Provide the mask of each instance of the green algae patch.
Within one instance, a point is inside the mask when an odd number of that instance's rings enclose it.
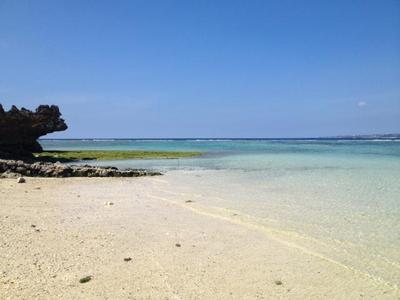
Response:
[[[39,153],[35,153],[34,155],[38,160],[67,162],[69,161],[92,160],[112,160],[135,159],[168,159],[185,158],[199,156],[203,154],[200,152],[172,151],[138,151],[134,150],[130,151],[116,151],[112,150],[108,151],[98,150],[84,150],[80,151],[46,151]]]

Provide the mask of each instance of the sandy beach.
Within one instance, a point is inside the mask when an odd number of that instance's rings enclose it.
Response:
[[[135,178],[86,178],[52,179],[28,178],[26,183],[18,184],[15,179],[0,179],[0,299],[359,299],[399,299],[399,293],[397,289],[357,271],[288,241],[281,239],[266,227],[249,222],[238,212],[218,210],[200,201],[193,201],[183,195],[166,197],[161,188],[170,181],[168,175],[157,177]],[[91,281],[84,283],[78,281],[85,276],[91,276]]]
[[[374,1],[223,1],[140,0],[66,1],[58,0],[24,1],[0,0],[0,300],[143,300],[229,300],[284,299],[307,300],[400,299],[400,0]]]

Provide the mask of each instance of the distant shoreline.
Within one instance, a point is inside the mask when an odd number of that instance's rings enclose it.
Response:
[[[359,140],[363,141],[384,140],[400,140],[400,134],[393,134],[395,135],[360,136],[348,136],[326,137],[313,137],[291,138],[40,138],[39,141],[55,141],[59,140],[74,141],[74,140],[79,141],[308,141],[306,140],[320,141],[329,140],[327,141],[344,140]]]

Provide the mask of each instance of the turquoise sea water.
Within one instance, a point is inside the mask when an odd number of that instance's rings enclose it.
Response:
[[[163,169],[186,169],[190,168],[217,169],[226,169],[257,170],[270,169],[271,163],[278,162],[280,167],[284,167],[286,162],[289,167],[298,164],[307,166],[314,165],[324,167],[341,163],[349,163],[353,160],[367,160],[371,163],[375,161],[379,164],[380,160],[398,162],[400,158],[400,140],[315,140],[206,140],[202,139],[194,140],[110,140],[40,140],[45,150],[154,150],[177,151],[200,151],[205,153],[204,157],[192,159],[182,159],[167,161],[163,160],[129,161],[122,162],[120,166],[142,166]]]
[[[253,222],[268,229],[270,234],[318,257],[330,260],[354,271],[396,289],[400,286],[400,140],[41,140],[44,149],[65,149],[153,150],[185,150],[206,152],[204,156],[196,158],[165,160],[133,160],[98,163],[123,167],[135,167],[157,169],[167,172],[165,185],[159,190],[167,198],[184,200],[191,199],[206,207],[223,210],[242,217],[245,222]]]

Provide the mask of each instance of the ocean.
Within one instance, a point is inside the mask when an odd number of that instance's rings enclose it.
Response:
[[[230,215],[247,226],[254,226],[280,241],[318,258],[326,260],[395,288],[400,287],[400,140],[312,139],[162,139],[112,139],[104,140],[88,139],[84,140],[40,140],[45,150],[140,150],[203,151],[204,156],[193,158],[158,160],[132,160],[95,162],[100,165],[111,165],[119,167],[147,168],[165,171],[165,176],[159,178],[158,192],[171,201],[192,201],[198,203],[198,210],[211,215]]]

